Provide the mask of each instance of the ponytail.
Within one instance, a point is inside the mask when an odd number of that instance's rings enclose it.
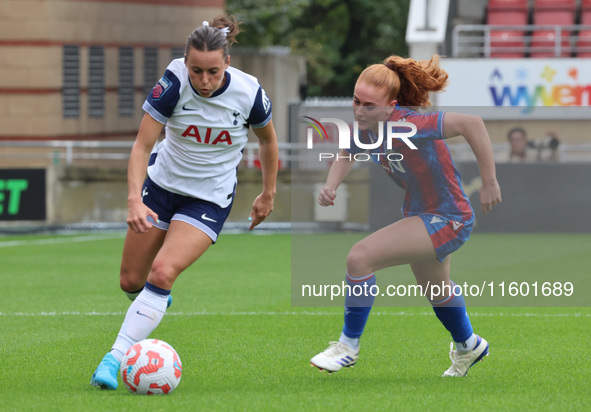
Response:
[[[375,87],[384,89],[387,93],[388,101],[396,99],[401,106],[416,106],[421,107],[430,106],[429,92],[437,92],[443,90],[447,84],[448,74],[439,65],[439,56],[434,54],[430,60],[417,61],[413,59],[396,56],[391,56],[384,60],[383,64],[375,64],[364,70],[359,77],[358,82],[363,81]]]
[[[225,60],[229,53],[229,46],[236,42],[235,38],[240,33],[239,24],[233,16],[227,15],[216,16],[211,22],[204,21],[202,26],[197,27],[188,37],[185,49],[185,55],[187,55],[191,47],[201,51],[212,51],[222,49]]]

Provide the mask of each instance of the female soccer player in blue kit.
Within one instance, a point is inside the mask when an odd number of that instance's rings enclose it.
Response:
[[[374,272],[380,269],[409,263],[418,284],[429,298],[437,317],[451,334],[457,349],[450,348],[451,366],[442,376],[465,376],[469,368],[488,354],[488,342],[474,333],[465,308],[464,297],[453,293],[453,283],[450,279],[450,254],[459,248],[469,237],[474,220],[474,214],[468,198],[462,188],[460,176],[454,165],[448,148],[443,139],[459,135],[463,135],[476,156],[482,180],[480,199],[482,211],[486,214],[495,205],[501,202],[500,188],[497,181],[492,146],[481,117],[449,112],[420,113],[400,106],[426,107],[430,105],[428,93],[442,90],[446,86],[448,74],[438,66],[438,55],[427,61],[417,61],[392,55],[381,64],[372,65],[361,73],[354,88],[353,109],[360,133],[360,142],[368,144],[378,140],[378,121],[407,121],[417,126],[417,134],[409,140],[418,148],[414,151],[401,139],[393,139],[392,151],[403,155],[401,162],[387,159],[386,138],[382,146],[369,150],[393,180],[406,191],[402,219],[375,232],[354,245],[348,254],[346,280],[349,285],[367,285],[367,291],[376,282]],[[355,365],[359,354],[359,342],[375,298],[369,294],[356,297],[346,295],[344,325],[339,341],[330,343],[329,348],[311,359],[312,366],[331,372]],[[321,206],[331,206],[337,194],[337,188],[352,168],[354,162],[345,158],[361,151],[351,140],[351,149],[341,151],[339,160],[332,164],[326,183],[319,195],[318,201]],[[442,294],[436,295],[436,290],[427,287],[434,284],[448,286]]]
[[[197,260],[217,238],[230,211],[236,187],[236,169],[242,157],[242,150],[247,142],[248,126],[252,126],[259,142],[263,181],[263,191],[254,201],[250,215],[251,230],[266,218],[273,210],[278,162],[277,140],[271,117],[271,103],[256,78],[230,67],[229,47],[239,32],[237,21],[232,16],[221,16],[192,31],[187,41],[184,58],[173,60],[144,103],[144,116],[130,156],[128,172],[128,230],[123,249],[120,277],[120,286],[133,301],[110,352],[105,355],[92,377],[91,385],[113,390],[118,386],[117,374],[122,357],[133,344],[148,337],[160,322],[170,302],[170,290],[179,274]],[[165,126],[165,139],[153,150],[155,144]]]

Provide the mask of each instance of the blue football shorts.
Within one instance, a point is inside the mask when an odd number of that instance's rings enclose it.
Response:
[[[150,216],[148,220],[156,227],[163,230],[168,230],[171,221],[176,220],[185,222],[201,230],[211,238],[214,244],[232,208],[232,202],[228,207],[223,208],[211,202],[196,198],[173,193],[160,187],[147,176],[142,189],[142,202],[158,215],[159,222],[154,222]]]
[[[446,256],[456,251],[469,239],[473,226],[474,218],[464,222],[453,220],[450,218],[434,214],[425,213],[417,215],[422,219],[428,232],[436,252],[437,258],[442,263]]]

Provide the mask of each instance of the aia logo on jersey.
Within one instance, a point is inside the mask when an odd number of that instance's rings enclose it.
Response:
[[[231,136],[227,130],[221,130],[214,139],[212,132],[214,131],[210,128],[207,128],[200,133],[199,128],[196,126],[191,125],[183,132],[182,137],[193,137],[199,143],[215,145],[221,143],[225,143],[228,145],[232,145]]]

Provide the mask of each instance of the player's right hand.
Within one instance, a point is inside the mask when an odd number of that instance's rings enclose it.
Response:
[[[482,187],[479,190],[481,205],[481,209],[483,214],[487,214],[494,206],[502,202],[500,186],[496,180],[488,183],[483,183]]]
[[[322,190],[320,191],[318,199],[318,203],[322,206],[333,206],[334,204],[334,200],[336,197],[336,190],[328,186],[324,186]]]
[[[149,208],[142,202],[136,202],[128,206],[128,212],[127,223],[130,229],[137,233],[144,233],[148,231],[152,226],[152,222],[148,220],[148,216],[152,218],[154,222],[158,222],[158,215]]]

